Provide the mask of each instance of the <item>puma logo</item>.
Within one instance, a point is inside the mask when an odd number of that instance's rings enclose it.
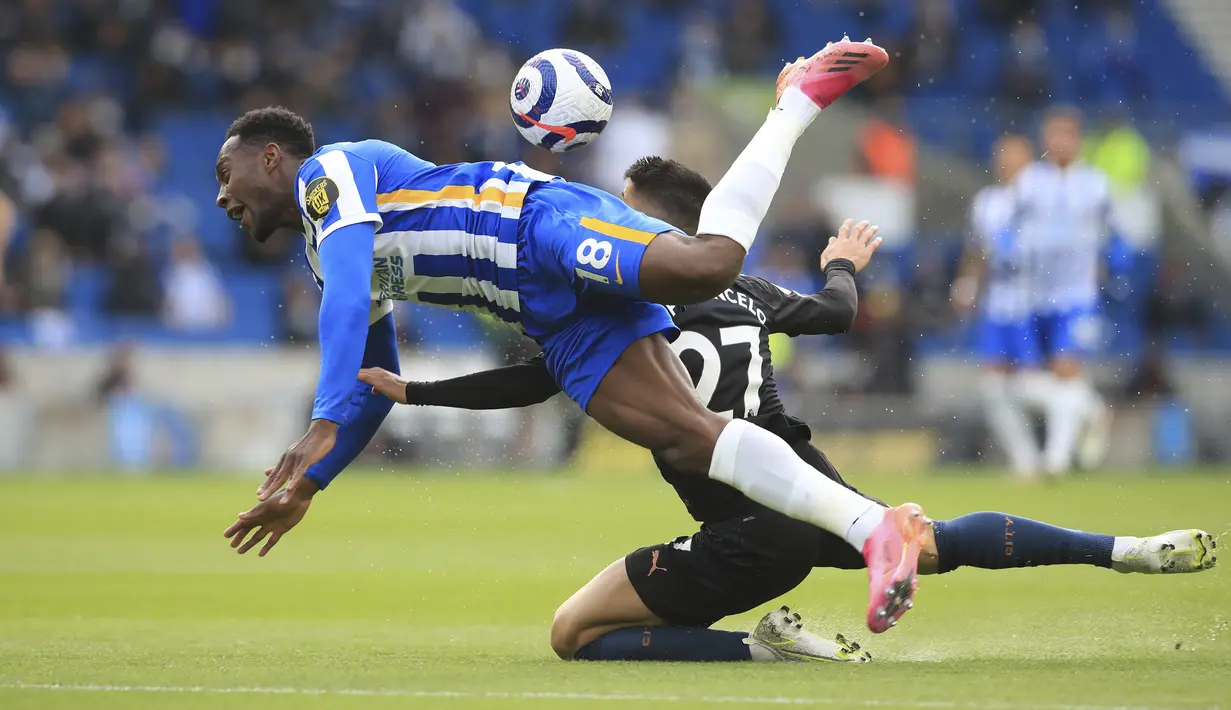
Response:
[[[659,567],[658,563],[660,555],[660,550],[653,550],[651,553],[651,567],[647,575],[647,577],[651,575],[656,571],[662,571],[664,572],[669,571],[665,568]]]

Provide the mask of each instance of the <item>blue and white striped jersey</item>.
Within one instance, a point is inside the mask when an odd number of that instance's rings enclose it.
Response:
[[[323,145],[298,171],[298,201],[303,219],[307,258],[319,285],[324,285],[318,250],[322,242],[340,227],[369,221],[376,224],[371,293],[373,323],[392,310],[392,300],[414,301],[458,309],[488,312],[510,323],[518,323],[520,307],[517,271],[517,226],[525,196],[532,183],[555,179],[519,163],[485,162],[435,166],[390,143],[374,140]]]
[[[1035,313],[1049,313],[1093,308],[1097,302],[1099,290],[1099,266],[1102,242],[1109,232],[1110,188],[1106,176],[1096,168],[1079,163],[1061,168],[1049,162],[1040,161],[1024,169],[1013,181],[1016,221],[1022,242],[1031,262],[1031,287]]]
[[[1008,323],[1022,321],[1032,313],[1030,274],[1027,254],[1024,249],[1014,221],[1015,201],[1010,187],[1006,185],[991,185],[980,190],[973,199],[970,220],[974,240],[984,253],[987,265],[987,281],[981,307],[985,315],[995,323]]]

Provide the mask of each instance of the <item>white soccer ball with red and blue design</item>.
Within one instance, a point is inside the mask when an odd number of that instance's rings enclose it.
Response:
[[[518,72],[511,87],[510,106],[512,117],[521,135],[534,145],[556,152],[564,152],[581,147],[593,141],[607,125],[613,108],[611,83],[602,67],[586,54],[574,50],[557,48],[544,51],[529,59]]]

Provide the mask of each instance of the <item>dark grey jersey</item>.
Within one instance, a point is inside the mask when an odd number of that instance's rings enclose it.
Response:
[[[754,276],[740,275],[733,286],[715,298],[694,305],[671,307],[673,319],[682,332],[673,345],[688,371],[702,401],[711,410],[733,418],[768,420],[785,411],[775,383],[769,335],[835,334],[849,330],[857,305],[852,271],[843,268],[829,268],[826,288],[817,294],[801,294]],[[694,518],[700,521],[711,521],[743,514],[756,505],[733,488],[707,478],[677,473],[659,461],[664,478],[674,486]]]

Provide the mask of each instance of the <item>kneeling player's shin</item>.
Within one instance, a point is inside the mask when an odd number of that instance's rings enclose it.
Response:
[[[881,518],[881,506],[832,480],[807,464],[779,437],[746,421],[732,419],[720,433],[711,461],[709,477],[732,486],[760,504],[796,519],[813,524],[845,539],[857,549],[861,549],[871,530]]]

